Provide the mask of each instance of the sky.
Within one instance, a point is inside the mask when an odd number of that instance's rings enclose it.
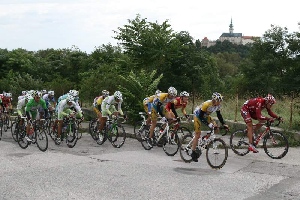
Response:
[[[167,20],[171,27],[175,32],[186,31],[195,39],[202,40],[205,36],[210,40],[215,40],[219,38],[221,34],[229,32],[229,25],[232,19],[235,33],[241,33],[245,36],[262,36],[267,30],[271,28],[271,24],[283,27],[287,27],[289,32],[299,32],[298,22],[300,22],[300,0],[275,1],[267,0],[253,0],[249,1],[233,0],[211,0],[207,1],[199,0],[188,0],[184,1],[174,0],[0,0],[0,48],[10,50],[21,48],[31,51],[36,51],[51,48],[57,49],[77,47],[82,51],[89,53],[93,52],[97,47],[108,44],[117,45],[118,41],[112,37],[117,36],[113,31],[128,24],[128,20],[134,20],[137,14],[140,14],[141,18],[147,18],[147,22],[156,22],[160,24]]]

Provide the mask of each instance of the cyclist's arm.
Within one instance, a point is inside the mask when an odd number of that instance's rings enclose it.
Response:
[[[273,118],[276,118],[277,120],[278,117],[274,112],[273,113],[271,109],[267,109],[268,114]]]
[[[219,109],[217,112],[216,110],[218,120],[219,120],[222,125],[226,124],[225,123],[220,111]]]
[[[175,116],[176,119],[178,116],[178,115],[175,108],[175,104],[173,103],[171,103],[171,109]]]

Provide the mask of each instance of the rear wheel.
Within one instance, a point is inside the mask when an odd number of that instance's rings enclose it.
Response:
[[[6,133],[7,131],[10,127],[9,128],[9,123],[10,121],[8,116],[6,114],[3,120],[3,128]]]
[[[178,136],[181,140],[185,135],[192,135],[192,132],[186,127],[180,127],[177,131]]]
[[[152,147],[152,145],[150,145],[150,141],[149,134],[150,136],[149,129],[142,129],[138,134],[138,139],[141,143],[144,149],[146,150],[150,150]]]
[[[248,142],[247,132],[244,130],[239,130],[231,134],[230,139],[230,146],[234,153],[236,153],[238,155],[243,156],[249,153],[248,146],[249,146],[247,140]]]
[[[265,153],[270,157],[274,159],[280,159],[284,157],[288,152],[289,146],[287,138],[281,133],[279,132],[274,131],[270,131],[264,138],[263,145]]]
[[[210,166],[215,169],[219,169],[223,167],[225,164],[227,160],[228,154],[228,149],[225,142],[220,138],[215,138],[215,139],[209,142],[206,147],[206,155],[207,161]]]
[[[17,131],[16,137],[19,145],[22,149],[26,149],[28,147],[29,143],[27,139],[24,137],[28,134],[26,134],[26,130],[24,129],[18,128]]]

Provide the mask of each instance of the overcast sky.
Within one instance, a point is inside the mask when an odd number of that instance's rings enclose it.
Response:
[[[116,45],[118,41],[112,38],[114,35],[113,30],[128,24],[128,19],[134,19],[136,14],[140,14],[142,18],[147,18],[149,22],[156,22],[161,23],[168,19],[174,32],[187,31],[195,39],[202,39],[206,37],[211,40],[217,40],[222,33],[227,33],[228,31],[231,18],[232,18],[235,33],[241,33],[246,36],[260,36],[271,27],[272,24],[288,28],[289,32],[299,31],[298,24],[300,21],[300,0],[273,1],[269,0],[253,0],[249,1],[233,0],[211,0],[207,1],[195,0],[177,1],[179,0],[0,0],[0,48],[10,50],[18,48],[35,51],[43,49],[52,48],[56,49],[63,48],[70,48],[74,45],[84,52],[91,53],[95,47],[110,43]]]

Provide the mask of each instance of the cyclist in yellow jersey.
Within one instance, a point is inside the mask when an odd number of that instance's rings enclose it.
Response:
[[[104,90],[102,91],[102,95],[97,97],[95,97],[93,104],[94,108],[93,106],[93,109],[96,113],[99,120],[99,122],[102,116],[101,109],[102,100],[103,101],[108,95],[109,97],[109,91],[105,90]]]
[[[151,114],[152,104],[155,97],[160,93],[162,92],[160,90],[156,90],[155,95],[150,96],[145,98],[143,101],[143,103],[144,109],[148,116],[146,124],[149,125],[151,121]]]
[[[201,122],[206,125],[211,129],[213,129],[218,126],[217,125],[215,121],[211,118],[210,114],[214,112],[216,112],[219,120],[222,125],[227,129],[228,129],[228,127],[225,123],[222,116],[220,111],[221,109],[221,103],[223,100],[223,96],[219,93],[215,92],[212,96],[212,100],[208,100],[203,103],[195,109],[194,114],[194,125],[195,137],[193,141],[192,148],[192,152],[191,156],[193,161],[198,162],[199,155],[198,154],[195,150],[198,143],[198,141],[201,135]],[[219,129],[216,129],[216,133],[218,133]],[[208,133],[207,137],[211,136]]]
[[[156,126],[157,122],[157,119],[159,114],[163,117],[167,117],[165,118],[169,119],[171,118],[171,114],[166,110],[166,107],[165,107],[168,102],[173,102],[177,94],[177,90],[173,87],[171,87],[168,89],[168,93],[159,93],[154,99],[152,104],[151,115],[151,119],[152,123],[149,132],[150,132],[149,139],[150,137],[149,145],[151,146],[155,145],[153,139],[154,130]]]

